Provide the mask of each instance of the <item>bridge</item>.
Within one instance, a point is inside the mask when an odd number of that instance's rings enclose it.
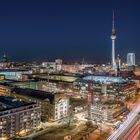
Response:
[[[137,140],[139,135],[140,135],[140,104],[138,104],[129,114],[127,118],[115,132],[113,133],[112,134],[107,140]]]

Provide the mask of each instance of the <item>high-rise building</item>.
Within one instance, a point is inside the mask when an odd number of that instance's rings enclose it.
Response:
[[[135,65],[135,54],[133,53],[128,53],[127,56],[127,62],[128,66],[132,66]]]
[[[116,66],[115,57],[115,44],[116,34],[114,20],[114,13],[113,11],[113,15],[112,28],[112,33],[111,37],[112,43],[112,66],[114,70]]]

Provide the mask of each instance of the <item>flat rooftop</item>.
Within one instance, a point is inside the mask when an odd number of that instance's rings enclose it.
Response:
[[[8,96],[0,96],[0,111],[2,111],[10,109],[16,108],[27,105],[28,104],[34,104],[32,103],[27,103],[23,101],[21,101],[15,98]]]
[[[52,104],[53,104],[55,96],[55,94],[61,94],[59,93],[54,93],[38,90],[26,88],[25,89],[23,88],[14,88],[12,92],[15,92],[17,94],[29,97],[30,99],[30,97],[38,100],[46,100],[46,99]]]

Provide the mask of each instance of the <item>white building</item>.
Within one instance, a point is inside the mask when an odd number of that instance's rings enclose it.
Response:
[[[127,62],[128,66],[132,66],[135,65],[135,54],[133,53],[128,53],[127,56]]]
[[[62,60],[61,59],[57,59],[53,62],[44,62],[43,61],[42,66],[47,68],[49,71],[50,72],[60,72],[62,68]]]
[[[103,110],[102,108],[92,105],[90,107],[90,118],[91,120],[102,121],[106,121],[111,122],[113,119],[113,112],[112,112],[108,110]]]
[[[59,100],[58,98],[59,97],[54,97],[58,99],[55,99],[59,101],[56,101],[55,104],[55,109],[54,120],[58,120],[63,119],[63,118],[68,116],[69,114],[68,115],[69,109],[69,99],[68,98],[63,96],[63,98],[60,96]]]
[[[109,122],[113,122],[114,120],[115,119],[119,116],[126,111],[127,111],[127,106],[125,105],[123,105],[117,108],[113,108],[111,109],[107,107],[100,105],[97,106],[92,104],[91,106],[90,104],[90,111],[89,109],[90,113],[89,112],[90,116],[89,116],[91,120],[99,122],[102,121]]]

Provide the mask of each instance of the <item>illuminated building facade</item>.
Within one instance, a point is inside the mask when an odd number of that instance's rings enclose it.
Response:
[[[11,89],[11,87],[4,85],[0,84],[0,95],[10,95]]]
[[[120,108],[116,109],[106,109],[102,106],[97,105],[99,106],[97,106],[92,104],[90,107],[90,119],[94,121],[97,120],[95,121],[100,121],[113,122],[115,118],[116,118],[121,114],[128,110],[126,105],[122,105]]]
[[[60,72],[62,69],[62,60],[60,59],[56,59],[55,62],[44,62],[43,61],[42,66],[46,68],[49,73],[56,72]]]
[[[21,99],[27,102],[35,102],[41,105],[41,115],[42,121],[56,121],[64,118],[68,116],[69,108],[69,100],[68,96],[63,93],[52,93],[38,90],[28,89],[16,88],[12,90],[11,96],[16,96],[16,98]]]
[[[72,82],[76,80],[78,78],[76,76],[64,75],[48,75],[50,76],[46,75],[41,75],[36,77],[43,80],[44,79],[45,80],[46,78],[46,81],[49,77],[49,80],[64,81],[67,82]]]
[[[0,70],[0,75],[4,75],[5,77],[5,79],[16,80],[22,80],[23,79],[23,75],[26,74],[32,74],[32,71],[30,70],[25,70],[11,69],[3,69],[5,70]]]
[[[40,107],[38,104],[34,103],[27,103],[16,99],[12,97],[6,96],[0,96],[0,138],[4,139],[12,137],[19,135],[26,135],[26,134],[31,132],[35,129],[40,125],[41,118],[39,117],[41,116],[40,111]]]
[[[68,65],[63,64],[62,66],[62,70],[66,72],[73,73],[77,73],[81,70],[83,69],[81,69],[82,65],[78,64]]]
[[[74,88],[79,89],[81,89],[81,87],[85,87],[87,89],[85,90],[90,90],[94,92],[94,94],[99,94],[103,93],[105,95],[109,95],[116,96],[116,94],[122,95],[126,97],[126,96],[130,96],[136,93],[137,89],[137,87],[135,83],[135,82],[123,79],[122,77],[117,77],[101,76],[87,76],[82,79],[78,80],[77,80],[72,84],[74,84]]]
[[[11,86],[14,86],[22,88],[26,88],[31,89],[44,91],[55,92],[59,92],[69,89],[71,89],[73,86],[72,82],[57,80],[49,80],[49,83],[47,79],[45,80],[46,79],[41,79],[39,78],[38,80],[34,81],[18,81],[10,83]],[[0,85],[0,92],[2,92],[2,94],[5,90],[5,88],[6,87],[2,87],[2,85]],[[1,91],[1,86],[2,88],[2,89],[4,88],[4,90],[2,90]]]
[[[134,66],[135,64],[135,54],[133,53],[128,53],[127,56],[127,62],[128,66]]]
[[[87,97],[89,104],[89,111],[88,109],[89,118],[94,121],[105,121],[112,122],[120,115],[125,112],[127,113],[128,111],[127,107],[124,103],[125,98],[135,95],[135,94],[137,91],[137,87],[135,83],[135,82],[123,79],[122,77],[118,77],[100,76],[87,76],[82,79],[79,79],[74,82],[74,86],[75,88],[80,90],[83,89],[84,86],[87,92]]]

